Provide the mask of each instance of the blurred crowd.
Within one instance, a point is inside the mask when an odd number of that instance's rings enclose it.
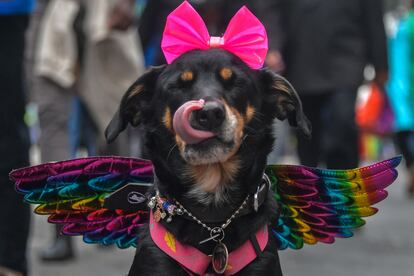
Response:
[[[40,149],[40,162],[61,160],[88,155],[107,155],[144,156],[139,129],[131,129],[114,144],[106,145],[103,132],[129,85],[149,66],[165,63],[160,47],[161,37],[166,17],[183,0],[36,0],[11,0],[0,2],[0,275],[28,275],[26,248],[30,222],[29,207],[24,204],[8,179],[8,174],[12,169],[29,165],[29,147]],[[381,1],[375,0],[231,0],[192,0],[191,2],[204,19],[211,35],[219,35],[224,32],[229,20],[242,5],[247,5],[265,25],[269,38],[269,50],[265,66],[283,75],[294,85],[302,100],[305,112],[314,127],[311,140],[297,135],[282,123],[276,122],[277,145],[268,160],[275,163],[284,154],[291,154],[296,148],[300,163],[310,166],[324,166],[335,169],[355,168],[361,163],[361,159],[382,157],[390,144],[403,153],[410,175],[406,193],[414,197],[414,98],[414,59],[411,54],[414,44],[414,14],[411,1],[404,0],[386,1],[394,7],[386,13]],[[39,254],[44,262],[72,259],[75,255],[71,239],[60,235],[59,226],[53,232],[53,243]]]

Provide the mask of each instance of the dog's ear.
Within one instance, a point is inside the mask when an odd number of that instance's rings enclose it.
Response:
[[[311,133],[311,124],[303,112],[301,100],[293,87],[286,79],[266,68],[260,71],[262,82],[264,85],[264,106],[266,114],[271,114],[273,118],[276,118],[282,121],[287,119],[291,126],[298,127],[305,136],[310,137]]]
[[[156,82],[159,76],[166,66],[164,65],[156,67],[152,67],[134,82],[125,93],[122,99],[118,110],[113,117],[105,131],[105,136],[108,143],[110,143],[126,128],[128,124],[135,126],[139,125],[141,121],[143,109],[148,106],[151,101]]]

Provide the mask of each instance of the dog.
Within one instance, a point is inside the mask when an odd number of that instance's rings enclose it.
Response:
[[[106,137],[109,143],[129,125],[142,127],[145,153],[153,163],[156,177],[155,187],[163,196],[176,199],[197,218],[213,226],[221,225],[240,205],[247,195],[255,193],[262,180],[267,158],[272,149],[274,141],[272,125],[274,119],[288,120],[291,125],[298,128],[303,134],[309,136],[311,131],[310,124],[302,110],[301,102],[293,87],[282,77],[266,69],[253,70],[234,54],[220,49],[189,51],[178,58],[171,64],[152,68],[138,79],[124,95],[119,108],[106,130]],[[226,229],[223,242],[231,252],[247,241],[260,228],[277,221],[277,208],[275,199],[269,194],[256,212],[249,206],[250,212],[233,220]],[[187,271],[159,249],[151,238],[147,227],[138,235],[140,240],[132,267],[129,275],[188,275]],[[191,218],[176,217],[169,223],[161,221],[164,227],[182,243],[190,245],[207,254],[213,252],[214,242],[198,243],[207,238],[210,234]],[[205,103],[203,108],[192,112],[189,121],[193,128],[203,131],[214,132],[214,136],[194,144],[188,144],[174,131],[173,118],[178,109],[186,102],[202,99]],[[242,270],[238,275],[282,275],[277,252],[276,241],[271,237],[265,249],[255,260]]]
[[[291,165],[265,165],[275,140],[272,131],[273,119],[286,120],[306,136],[311,135],[311,126],[303,111],[301,102],[295,90],[286,79],[262,67],[267,49],[267,37],[263,25],[246,7],[241,8],[232,19],[223,37],[210,37],[202,20],[188,2],[183,2],[167,19],[162,46],[168,65],[154,67],[142,75],[126,92],[116,113],[105,131],[106,139],[111,142],[130,125],[134,127],[140,126],[144,140],[144,155],[151,160],[120,157],[92,157],[48,163],[12,171],[9,178],[16,183],[16,190],[22,193],[26,202],[38,205],[34,213],[49,215],[49,222],[63,224],[62,234],[83,236],[86,243],[116,244],[121,248],[136,246],[137,250],[129,275],[282,275],[277,251],[288,248],[301,249],[304,244],[333,243],[335,239],[351,237],[353,229],[364,225],[363,217],[371,216],[378,211],[372,205],[386,198],[385,188],[397,178],[396,168],[401,161],[401,155],[367,167],[348,170],[328,170]]]

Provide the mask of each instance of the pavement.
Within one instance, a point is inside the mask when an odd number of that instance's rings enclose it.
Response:
[[[399,167],[400,175],[396,182],[388,189],[389,197],[384,201],[376,205],[381,211],[373,217],[367,219],[367,224],[355,233],[355,236],[349,239],[338,239],[333,245],[320,244],[311,246],[307,245],[302,249],[296,251],[291,249],[280,252],[281,263],[285,276],[388,276],[392,275],[399,276],[414,276],[414,199],[408,199],[404,193],[406,176],[403,164]],[[76,259],[68,262],[50,263],[43,263],[38,260],[38,250],[47,246],[52,238],[52,226],[46,222],[46,218],[35,215],[32,222],[33,226],[29,252],[32,276],[109,276],[126,275],[131,264],[134,253],[134,249],[121,250],[114,247],[106,248],[95,245],[85,245],[80,238],[75,238],[76,248]]]

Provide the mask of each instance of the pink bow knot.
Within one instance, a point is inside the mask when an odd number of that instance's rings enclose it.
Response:
[[[253,69],[260,69],[264,63],[268,48],[268,41],[266,31],[262,23],[244,6],[237,12],[231,20],[223,36],[222,37],[210,36],[206,26],[201,17],[186,0],[168,16],[161,44],[162,49],[168,64],[170,64],[179,56],[189,51],[197,49],[204,50],[212,48],[221,48],[234,54],[244,61],[247,65]]]
[[[210,37],[209,44],[210,48],[219,48],[223,46],[224,45],[224,41],[223,37],[219,37],[214,36]]]

